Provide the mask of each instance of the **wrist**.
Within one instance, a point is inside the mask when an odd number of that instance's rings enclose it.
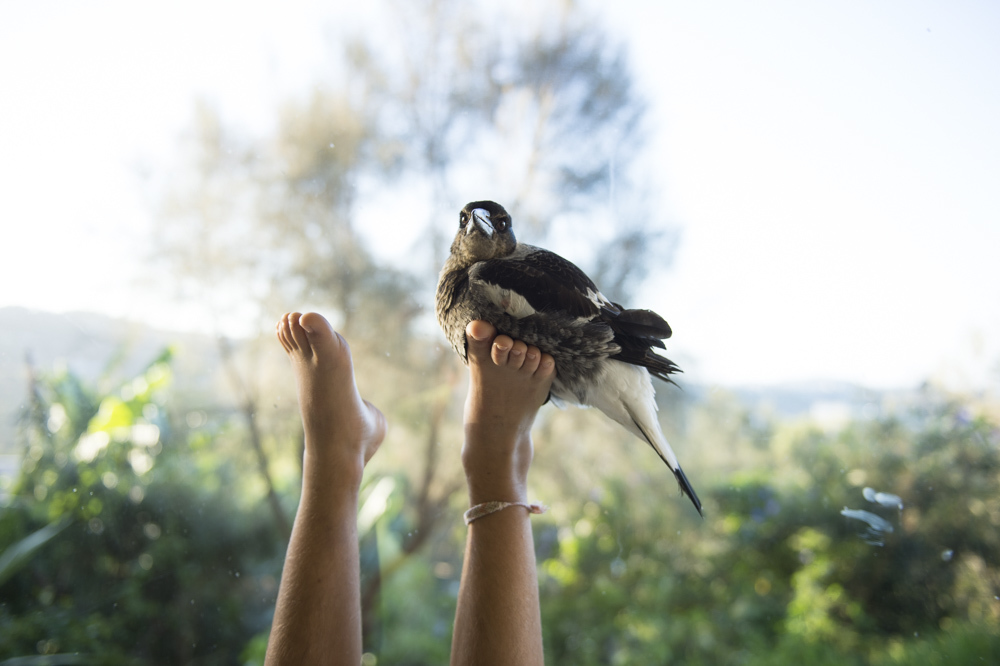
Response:
[[[303,488],[317,489],[332,493],[357,496],[359,492],[364,470],[364,463],[361,457],[342,453],[336,455],[329,451],[319,453],[311,452],[307,448],[303,461]]]
[[[467,475],[467,484],[470,506],[493,501],[516,502],[527,502],[527,483],[523,480],[499,476],[481,475],[471,476]]]
[[[521,457],[508,452],[477,449],[471,450],[467,446],[463,451],[462,460],[471,504],[497,500],[513,502],[525,501],[527,493],[527,477],[530,464],[530,450],[526,461]]]
[[[512,434],[489,428],[467,423],[465,431],[465,443],[462,450],[462,462],[472,504],[488,501],[525,501],[528,473],[533,455],[533,449],[530,433]]]

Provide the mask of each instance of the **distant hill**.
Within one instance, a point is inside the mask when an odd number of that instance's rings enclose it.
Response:
[[[91,383],[105,378],[111,382],[121,381],[138,373],[169,345],[175,348],[175,383],[186,390],[201,393],[209,392],[217,382],[219,365],[216,341],[209,336],[158,330],[136,323],[88,312],[55,313],[36,311],[18,307],[0,308],[0,453],[14,453],[14,436],[16,419],[27,400],[28,364],[45,373],[64,367]]]
[[[217,342],[212,336],[159,330],[137,323],[88,312],[53,313],[8,306],[0,309],[0,454],[16,453],[13,439],[16,419],[27,398],[27,363],[45,373],[64,366],[88,382],[105,380],[111,383],[107,388],[138,373],[169,344],[175,348],[174,368],[176,393],[184,395],[187,402],[199,405],[233,405],[231,388],[222,376]],[[814,382],[758,387],[708,387],[683,383],[683,394],[659,391],[665,406],[682,395],[684,404],[696,403],[708,397],[712,391],[721,390],[735,397],[754,413],[767,418],[810,418],[825,426],[835,427],[855,418],[872,418],[919,402],[919,390],[875,391],[850,383],[818,381]],[[277,345],[270,351],[280,356]],[[284,381],[290,378],[284,370]]]
[[[832,421],[874,417],[879,415],[886,393],[869,389],[847,382],[816,381],[784,384],[764,387],[740,387],[732,390],[750,409],[782,418],[794,418],[808,415],[820,421]]]

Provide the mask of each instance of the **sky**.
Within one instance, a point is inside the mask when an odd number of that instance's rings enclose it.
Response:
[[[668,218],[681,239],[671,263],[652,275],[631,305],[658,310],[675,328],[670,351],[698,381],[727,385],[772,384],[825,379],[849,381],[876,388],[908,387],[930,378],[962,390],[1000,383],[1000,122],[1000,5],[989,2],[663,2],[623,0],[602,11],[611,32],[626,45],[641,89],[650,102],[651,150]],[[24,3],[0,0],[0,303],[53,311],[92,310],[183,330],[198,329],[200,315],[143,297],[136,281],[143,271],[152,216],[141,174],[160,173],[177,158],[177,139],[189,125],[198,96],[216,103],[226,118],[251,131],[267,131],[282,100],[300,94],[324,76],[331,38],[363,3],[172,2],[157,5],[108,0]]]

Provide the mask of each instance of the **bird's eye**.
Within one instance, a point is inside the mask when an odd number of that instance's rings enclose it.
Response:
[[[460,213],[460,228],[465,228],[469,220],[469,214],[464,211]]]
[[[495,223],[495,227],[498,232],[502,232],[505,231],[508,225],[506,218],[499,218]]]

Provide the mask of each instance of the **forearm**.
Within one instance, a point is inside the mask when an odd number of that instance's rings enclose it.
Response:
[[[466,549],[457,607],[451,658],[452,664],[496,664],[511,665],[543,663],[538,585],[533,539],[528,511],[522,506],[511,506],[478,519],[468,526]],[[527,465],[513,465],[496,460],[485,461],[480,457],[484,451],[492,454],[488,446],[479,446],[477,460],[465,459],[469,484],[470,506],[490,501],[525,502]],[[520,450],[530,451],[530,443]],[[501,472],[514,469],[513,473]]]
[[[528,513],[523,507],[513,506],[480,519],[469,526],[453,639],[451,664],[501,665],[543,664],[543,656],[538,589],[533,540]]]
[[[357,484],[352,478],[326,474],[306,460],[302,497],[295,521],[286,557],[266,659],[267,665],[321,663],[358,665],[361,657],[361,625],[358,540],[356,522],[358,497]]]
[[[534,418],[545,399],[554,378],[554,359],[536,348],[497,334],[494,326],[477,320],[466,327],[471,382],[465,410],[465,441],[461,456],[469,487],[470,507],[493,501],[526,503],[526,484],[533,453],[530,433]],[[456,613],[451,662],[456,665],[541,665],[544,659],[535,554],[528,510],[522,506],[510,506],[478,518],[468,526],[466,551]]]

